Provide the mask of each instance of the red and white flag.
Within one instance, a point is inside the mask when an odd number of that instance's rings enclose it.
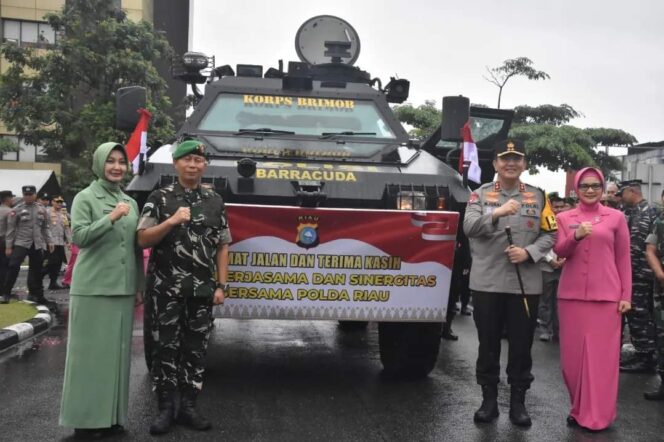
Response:
[[[129,139],[126,145],[126,148],[128,159],[132,164],[132,169],[134,174],[138,173],[141,159],[147,152],[147,133],[149,122],[152,116],[150,112],[145,109],[139,109],[140,116],[135,129]]]
[[[481,169],[479,165],[478,152],[477,147],[472,137],[471,130],[468,122],[466,122],[461,130],[463,138],[463,147],[459,159],[459,172],[462,173],[464,161],[469,161],[468,179],[479,184],[481,183]]]

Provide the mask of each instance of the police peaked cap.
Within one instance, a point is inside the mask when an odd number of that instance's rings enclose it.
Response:
[[[173,152],[172,155],[173,160],[176,160],[185,156],[192,154],[201,156],[206,157],[205,148],[205,144],[198,140],[191,139],[179,143]]]
[[[26,186],[22,186],[22,193],[25,194],[32,194],[36,193],[36,187],[32,185],[24,185]]]
[[[511,139],[501,141],[497,142],[494,146],[494,151],[495,157],[500,157],[508,154],[512,154],[519,155],[525,157],[526,152],[524,143],[521,140]]]
[[[550,202],[563,201],[564,203],[564,198],[560,196],[558,192],[551,192],[548,194],[548,198]]]
[[[5,191],[0,191],[0,200],[7,198],[11,198],[15,197],[15,196],[12,191],[8,190],[3,190]]]

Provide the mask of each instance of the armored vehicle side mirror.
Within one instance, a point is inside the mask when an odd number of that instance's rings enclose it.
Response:
[[[445,141],[452,141],[459,142],[463,141],[461,130],[466,122],[468,122],[470,109],[470,102],[468,98],[460,95],[458,96],[451,96],[443,97],[443,103],[441,133],[441,139]]]
[[[135,128],[138,122],[140,115],[138,110],[146,107],[146,89],[139,86],[131,86],[118,89],[116,93],[116,121],[115,125],[116,129],[127,132],[132,132]]]

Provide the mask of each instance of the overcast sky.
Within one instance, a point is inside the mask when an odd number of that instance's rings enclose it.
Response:
[[[473,102],[496,106],[498,88],[483,79],[485,66],[496,67],[506,59],[524,56],[533,60],[536,68],[549,73],[551,80],[531,81],[521,78],[512,78],[503,92],[502,108],[511,108],[518,105],[569,104],[585,115],[571,123],[580,127],[609,127],[625,129],[642,142],[664,140],[664,0],[575,0],[538,1],[526,0],[478,0],[467,2],[440,0],[377,1],[339,0],[332,2],[289,0],[272,1],[258,0],[227,1],[192,0],[193,10],[191,49],[216,56],[216,65],[245,63],[276,67],[278,59],[297,61],[294,40],[296,31],[305,20],[316,15],[335,15],[345,19],[356,29],[361,41],[361,52],[356,65],[383,79],[383,84],[395,75],[411,81],[409,102],[417,106],[430,98],[440,103],[442,96],[463,94]]]

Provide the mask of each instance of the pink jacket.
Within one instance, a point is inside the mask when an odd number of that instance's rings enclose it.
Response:
[[[558,299],[565,299],[591,301],[632,301],[632,276],[629,233],[624,213],[598,204],[590,210],[582,205],[574,209],[557,214],[558,227],[557,240],[553,250],[560,257],[567,258],[561,274],[558,291]],[[574,237],[574,233],[580,223],[588,221],[593,223],[592,234],[578,241]]]

